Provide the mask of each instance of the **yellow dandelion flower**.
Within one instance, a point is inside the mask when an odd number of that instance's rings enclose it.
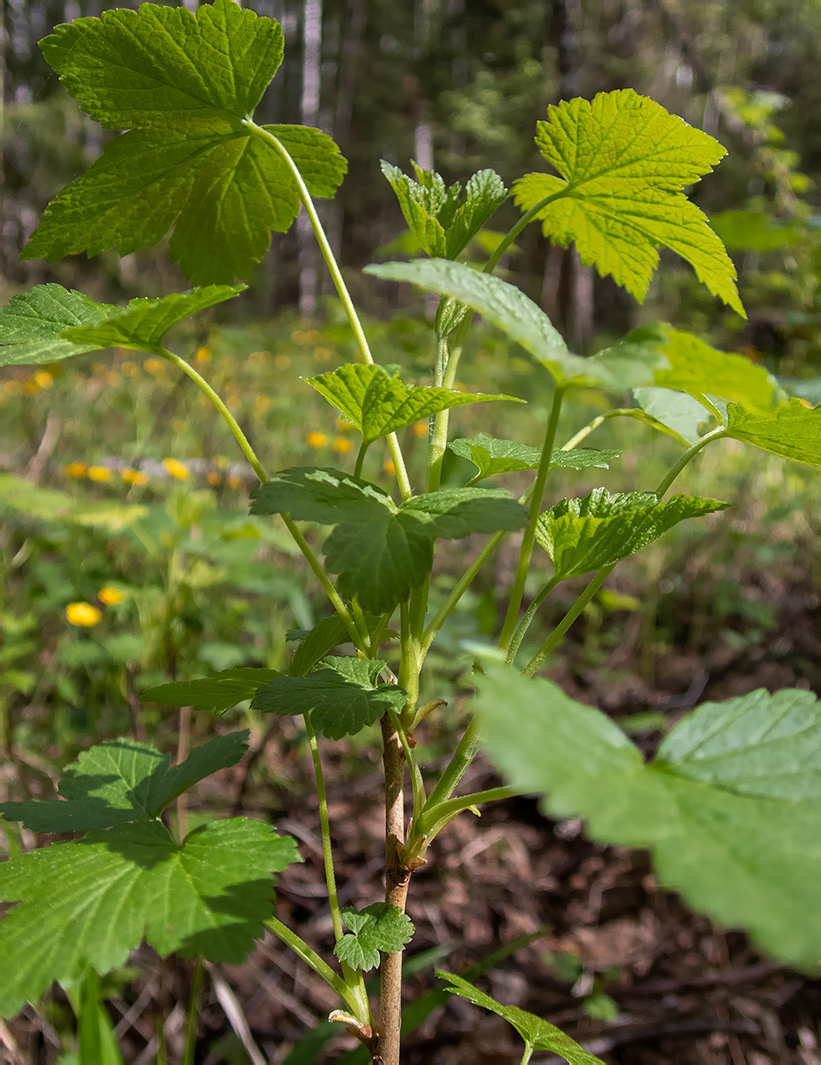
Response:
[[[383,467],[383,471],[387,474],[393,476],[396,472],[396,468],[394,463],[390,458],[384,462]]]
[[[44,389],[51,387],[53,383],[54,379],[52,374],[45,370],[39,370],[34,373],[34,380],[39,388]]]
[[[356,427],[351,423],[342,418],[338,418],[336,421],[336,425],[337,431],[346,433],[355,431]]]
[[[173,458],[167,458],[162,461],[162,464],[167,473],[172,477],[181,480],[189,478],[189,469],[181,462]]]
[[[124,375],[128,377],[136,376],[139,372],[139,369],[134,362],[127,360],[121,363],[121,370]]]
[[[228,476],[227,481],[228,486],[233,489],[237,489],[241,487],[243,483],[243,479],[241,476],[234,474]]]
[[[24,394],[31,396],[37,393],[40,388],[35,379],[33,377],[25,381],[23,388]]]
[[[112,586],[106,585],[99,590],[98,595],[98,599],[106,605],[115,605],[123,601],[126,597],[124,593]]]
[[[221,477],[219,473],[215,471],[210,471],[207,475],[207,483],[212,486],[215,487],[219,486],[221,482]]]
[[[290,366],[291,360],[290,356],[285,354],[277,354],[274,359],[274,364],[276,368],[282,370],[286,369]]]
[[[151,357],[153,358],[146,359],[144,363],[144,368],[150,373],[155,375],[163,371],[165,367],[163,360],[159,358]]]
[[[98,624],[102,618],[102,613],[97,607],[90,603],[86,602],[74,602],[67,605],[65,612],[67,620],[71,625],[78,627],[92,627]]]
[[[120,373],[113,371],[109,371],[106,375],[106,382],[109,386],[114,387],[118,386],[121,382],[122,379]]]
[[[103,466],[89,466],[86,471],[87,477],[93,481],[98,482],[106,482],[112,479],[112,470]]]
[[[229,460],[224,456],[216,456],[214,460],[215,466],[219,469],[226,469],[229,464]]]
[[[266,350],[267,351],[253,351],[248,357],[249,364],[253,366],[258,366],[263,364],[266,359],[270,357],[270,352]]]
[[[313,357],[315,361],[322,363],[326,363],[332,360],[333,356],[333,351],[323,346],[317,346],[313,352]]]
[[[413,424],[412,429],[413,435],[420,438],[428,436],[429,430],[427,421],[421,421]]]
[[[340,454],[345,454],[349,453],[353,450],[354,446],[353,442],[349,438],[343,437],[336,437],[333,442],[333,450]]]
[[[148,482],[148,476],[143,472],[127,467],[121,471],[122,480],[128,484],[139,486],[145,486]]]
[[[79,478],[85,476],[86,472],[86,465],[81,462],[73,462],[63,467],[63,471],[68,477]]]
[[[258,416],[262,416],[269,410],[271,403],[270,398],[266,395],[257,395],[255,399],[254,408],[255,414]]]
[[[211,361],[211,350],[206,346],[200,346],[197,350],[195,356],[195,361],[201,364],[205,364]]]
[[[309,446],[313,448],[321,448],[327,445],[328,439],[325,433],[315,430],[309,432],[306,437],[306,441]]]

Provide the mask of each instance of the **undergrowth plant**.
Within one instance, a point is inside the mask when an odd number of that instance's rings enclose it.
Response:
[[[300,860],[294,840],[246,817],[212,821],[183,835],[163,812],[199,780],[240,760],[248,733],[220,734],[176,764],[149,744],[125,738],[94,746],[65,769],[57,799],[2,804],[2,815],[35,832],[81,834],[10,858],[0,868],[0,898],[13,904],[0,923],[0,1016],[8,1018],[59,981],[84,1018],[80,1033],[83,1062],[117,1052],[95,997],[98,977],[121,965],[144,939],[159,953],[240,964],[267,927],[339,996],[331,1018],[346,1025],[382,1065],[399,1063],[403,951],[414,934],[405,906],[414,871],[424,865],[439,832],[460,814],[519,793],[538,793],[546,815],[584,818],[591,839],[652,850],[658,880],[725,925],[745,927],[762,948],[796,967],[813,968],[821,957],[817,886],[821,879],[821,719],[814,695],[804,690],[764,691],[698,707],[675,725],[649,763],[615,722],[536,675],[617,564],[684,520],[722,511],[729,503],[669,492],[679,474],[703,449],[730,437],[786,458],[821,466],[821,409],[786,395],[763,368],[661,323],[589,358],[574,354],[537,305],[493,271],[523,227],[533,222],[642,301],[663,247],[681,255],[713,294],[742,316],[733,264],[702,213],[684,194],[726,154],[714,139],[629,89],[559,103],[537,127],[536,145],[550,171],[527,174],[511,190],[522,214],[480,270],[458,258],[510,194],[496,173],[482,169],[462,188],[416,166],[413,177],[382,164],[410,230],[428,257],[366,268],[379,281],[409,282],[440,297],[431,336],[430,384],[416,384],[376,361],[312,200],[334,195],[347,167],[331,138],[313,128],[257,124],[252,115],[283,57],[280,25],[229,0],[214,0],[195,11],[148,4],[62,25],[41,43],[45,57],[86,113],[116,135],[96,163],[49,204],[22,257],[48,260],[116,248],[122,255],[169,235],[168,254],[197,288],[116,308],[52,283],[39,286],[0,309],[0,364],[48,363],[113,346],[151,353],[185,373],[215,406],[259,479],[250,512],[283,522],[328,600],[329,615],[299,637],[286,670],[235,668],[146,690],[143,700],[219,713],[245,700],[262,713],[302,716],[316,773],[326,881],[336,947],[325,958],[275,916],[273,874]],[[284,230],[305,210],[358,345],[360,359],[306,381],[359,432],[361,443],[350,468],[300,467],[269,473],[224,401],[194,366],[165,345],[166,333],[184,318],[243,293],[245,279],[268,249],[271,230]],[[420,704],[420,675],[437,636],[476,576],[507,538],[519,556],[497,642],[472,648],[476,663],[472,716],[443,772],[431,783],[413,737],[429,715],[449,713],[444,697]],[[319,745],[379,727],[385,752],[385,899],[340,908]],[[458,390],[455,380],[475,311],[525,349],[553,384],[541,441],[450,437],[449,413],[458,406],[513,398]],[[638,419],[678,441],[681,455],[657,485],[621,494],[598,488],[584,497],[545,501],[553,468],[607,467],[619,454],[583,446],[600,425],[614,416]],[[552,1051],[575,1065],[599,1060],[545,1020],[493,1000],[461,976],[442,972],[447,990],[507,1019],[524,1040],[523,1063],[537,1050]],[[428,598],[437,540],[488,538],[434,609]],[[562,620],[529,657],[521,649],[541,606],[561,582],[583,575],[589,582]],[[558,435],[566,396],[593,389],[617,403],[565,440]],[[429,418],[429,452],[424,479],[412,482],[396,432]],[[482,748],[508,783],[481,793],[460,794],[460,781]],[[448,447],[477,471],[464,487],[442,486],[442,462]],[[386,439],[396,484],[376,483],[368,449]],[[518,499],[496,481],[528,470],[533,478]],[[550,558],[553,572],[533,596],[526,583]],[[381,971],[378,1012],[366,988],[366,973]]]

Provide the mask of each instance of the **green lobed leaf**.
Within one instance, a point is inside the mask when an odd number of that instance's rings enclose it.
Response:
[[[652,370],[645,352],[637,352],[633,360],[621,359],[609,364],[606,358],[583,358],[570,353],[564,341],[542,310],[519,289],[497,277],[474,270],[464,264],[440,259],[366,266],[365,272],[389,280],[410,282],[426,290],[454,297],[480,313],[525,349],[552,374],[557,385],[593,386],[621,390],[652,382]]]
[[[123,312],[108,317],[99,323],[69,328],[62,333],[65,339],[79,345],[94,344],[99,348],[113,346],[151,352],[160,348],[166,332],[184,318],[236,296],[245,290],[247,285],[211,285],[184,293],[175,293],[156,299],[133,299]]]
[[[200,780],[218,770],[236,764],[245,753],[249,732],[245,730],[217,737],[192,751],[183,763],[172,768],[170,755],[162,754],[151,745],[127,739],[107,741],[84,752],[65,769],[59,788],[60,801],[32,801],[0,804],[0,814],[8,820],[20,820],[27,829],[44,832],[95,831],[133,822],[154,822],[168,804]]]
[[[400,952],[413,936],[414,927],[410,918],[393,905],[379,901],[359,911],[352,907],[344,908],[341,913],[343,923],[352,931],[337,940],[334,950],[336,956],[352,968],[366,971],[376,967],[380,960],[380,952],[391,954]]]
[[[382,437],[443,410],[470,403],[498,400],[520,401],[511,396],[467,393],[458,390],[428,386],[409,386],[385,373],[380,366],[363,364],[347,364],[335,370],[306,380],[317,391],[362,433],[364,443],[369,444]]]
[[[204,955],[210,961],[240,964],[263,932],[263,921],[270,915],[274,892],[271,874],[299,859],[293,840],[275,835],[264,823],[239,818],[210,823],[192,831],[181,844],[174,840],[160,821],[126,824],[76,842],[53,844],[0,864],[0,899],[18,903],[0,921],[0,952],[4,960],[4,978],[0,985],[0,1017],[12,1017],[26,1001],[36,1001],[55,980],[65,982],[78,978],[90,965],[101,975],[124,963],[143,938],[163,957],[176,950],[186,956]]]
[[[338,615],[334,614],[319,621],[302,639],[292,655],[287,671],[289,675],[298,676],[306,674],[334,647],[349,640],[348,628]]]
[[[700,402],[688,394],[665,388],[650,387],[634,389],[633,395],[638,405],[648,416],[648,422],[689,446],[697,442],[700,437],[699,430],[702,424],[711,420],[712,415]]]
[[[282,675],[274,678],[258,690],[252,703],[252,709],[284,715],[311,714],[311,723],[316,730],[331,740],[354,734],[379,720],[388,709],[399,712],[407,699],[407,693],[395,685],[378,683],[377,675],[385,666],[384,662],[373,660],[365,661],[351,657],[345,658],[329,657],[322,661],[319,668],[303,676]]]
[[[465,979],[447,971],[437,970],[435,975],[450,985],[445,990],[464,998],[476,1005],[495,1013],[513,1026],[530,1050],[550,1051],[558,1055],[571,1065],[605,1065],[602,1061],[588,1052],[575,1041],[555,1026],[543,1020],[536,1015],[517,1007],[503,1005],[481,991]]]
[[[358,597],[362,608],[375,614],[385,613],[425,580],[433,561],[432,541],[437,537],[458,538],[474,532],[512,531],[524,527],[528,513],[504,491],[473,488],[455,489],[414,497],[398,506],[375,485],[333,469],[304,467],[282,471],[252,493],[252,514],[290,513],[294,518],[337,525],[324,543],[325,561],[329,571],[339,575],[338,588],[344,598]]]
[[[97,303],[87,296],[54,283],[36,286],[27,293],[14,296],[0,311],[0,365],[35,364],[56,361],[99,349],[100,345],[96,342],[81,344],[68,341],[63,336],[64,330],[71,327],[92,326],[120,313],[118,307]]]
[[[821,466],[821,405],[809,409],[799,398],[793,398],[768,413],[751,411],[740,404],[732,403],[728,406],[727,417],[728,435],[785,458]]]
[[[85,527],[100,528],[112,532],[120,532],[145,517],[149,512],[146,506],[138,504],[123,505],[120,501],[97,501],[86,499],[78,499],[58,489],[43,488],[12,474],[0,473],[0,508],[9,507],[37,521],[50,522],[62,522]]]
[[[676,495],[662,502],[653,492],[609,493],[605,488],[598,488],[582,499],[561,500],[539,517],[536,528],[536,538],[553,560],[556,575],[560,580],[580,575],[613,563],[641,549],[658,538],[682,520],[726,509],[730,504],[700,497]]]
[[[108,144],[100,160],[50,202],[22,257],[53,260],[82,251],[92,255],[112,246],[122,254],[156,243],[173,227],[168,254],[197,285],[246,277],[268,249],[271,230],[286,231],[300,208],[297,187],[289,168],[271,145],[251,136],[246,123],[283,58],[282,33],[278,23],[227,0],[201,5],[194,16],[185,9],[143,3],[137,12],[118,9],[63,25],[41,43],[45,56],[84,110],[108,128],[127,131]],[[318,130],[289,126],[266,127],[293,155],[313,196],[330,196],[343,178],[347,165],[332,140]]]
[[[453,439],[448,446],[454,453],[473,462],[479,470],[475,480],[482,479],[505,473],[537,469],[542,455],[539,449],[513,441],[496,438],[481,433],[470,439]],[[617,451],[576,448],[566,451],[558,449],[554,450],[551,457],[551,466],[574,469],[589,467],[609,468],[609,462],[621,453]]]
[[[447,188],[439,173],[423,170],[414,164],[417,180],[413,181],[398,168],[382,160],[381,165],[382,172],[393,188],[409,228],[428,255],[453,259],[463,250],[507,197],[507,190],[498,174],[489,169],[477,172],[467,182],[464,202],[458,203],[462,185],[457,183]]]
[[[642,303],[659,260],[658,249],[666,246],[687,260],[709,290],[744,317],[745,313],[737,292],[735,267],[702,211],[683,195],[684,187],[695,183],[721,160],[727,151],[713,138],[666,111],[661,105],[628,89],[597,94],[591,102],[578,98],[548,107],[548,120],[537,123],[536,145],[543,156],[562,176],[531,173],[514,184],[514,200],[526,212],[548,197],[555,197],[537,213],[547,237],[565,247],[574,241],[584,266],[594,264],[602,276],[610,275]]]
[[[260,686],[279,674],[271,669],[247,667],[220,670],[211,677],[187,681],[173,682],[147,688],[140,694],[140,702],[154,702],[175,707],[190,706],[195,710],[222,713],[253,696]]]
[[[804,692],[769,695],[759,691],[727,704],[706,704],[689,715],[670,733],[656,759],[646,765],[640,752],[614,723],[596,709],[575,702],[548,680],[528,681],[510,669],[490,665],[475,706],[485,734],[488,756],[513,786],[543,794],[543,809],[553,817],[586,817],[589,837],[602,842],[652,849],[659,883],[682,893],[691,906],[729,927],[746,927],[763,949],[797,968],[816,969],[821,955],[817,884],[821,878],[818,783],[821,713]],[[751,749],[755,734],[764,740],[760,750]]]

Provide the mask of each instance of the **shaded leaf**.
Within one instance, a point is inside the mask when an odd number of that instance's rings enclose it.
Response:
[[[818,756],[821,719],[817,703],[811,706],[806,693],[753,693],[729,704],[707,704],[685,717],[667,737],[657,758],[649,764],[619,728],[597,709],[574,702],[547,680],[527,681],[512,670],[490,665],[475,707],[487,737],[487,755],[514,786],[544,794],[543,809],[553,817],[586,817],[589,837],[602,842],[653,849],[655,872],[662,886],[680,891],[694,909],[707,913],[727,927],[745,927],[765,950],[792,965],[813,970],[821,957],[821,924],[818,920],[817,885],[821,876],[821,841],[819,837]],[[759,752],[752,750],[748,727],[765,742]],[[708,756],[699,764],[702,746]]]
[[[736,271],[719,238],[710,228],[707,217],[682,193],[683,187],[694,184],[723,158],[727,151],[713,138],[666,111],[661,105],[628,89],[597,94],[591,102],[578,98],[548,107],[548,120],[537,123],[536,147],[562,177],[535,173],[518,180],[514,187],[514,200],[526,212],[548,197],[555,197],[537,214],[547,238],[566,247],[574,241],[584,266],[594,264],[603,276],[609,275],[642,302],[659,259],[658,249],[666,246],[688,261],[707,288],[744,317],[736,286]]]
[[[684,519],[726,509],[730,504],[710,499],[681,495],[662,501],[653,493],[609,493],[605,488],[597,488],[583,499],[561,500],[537,519],[536,538],[549,554],[554,563],[556,576],[562,579],[586,573],[622,559],[646,546]]]
[[[249,667],[237,667],[219,671],[210,677],[188,681],[172,682],[144,689],[139,697],[142,702],[155,702],[176,707],[189,706],[196,710],[222,713],[253,696],[259,687],[278,674],[275,670]]]
[[[495,400],[519,401],[509,396],[465,393],[457,390],[430,386],[407,386],[397,378],[389,376],[379,366],[362,364],[346,364],[336,370],[307,380],[309,384],[342,413],[362,434],[366,444],[441,411],[465,404]]]
[[[355,969],[367,971],[378,966],[380,952],[391,954],[400,952],[413,936],[414,926],[410,918],[395,906],[380,901],[359,911],[351,907],[342,909],[342,922],[352,931],[337,940],[334,952],[339,959]]]
[[[377,683],[377,675],[386,663],[375,661],[364,661],[352,658],[325,658],[318,669],[303,676],[282,675],[274,678],[257,692],[251,708],[281,715],[298,715],[310,713],[313,727],[331,740],[354,734],[379,720],[389,708],[399,712],[406,701],[407,693],[395,685]]]
[[[437,970],[436,975],[450,985],[446,990],[498,1015],[514,1027],[530,1050],[553,1051],[571,1065],[605,1065],[602,1061],[588,1052],[558,1028],[535,1015],[517,1007],[503,1005],[481,991],[468,981],[447,971]]]
[[[768,413],[751,411],[739,404],[730,403],[727,413],[728,435],[777,455],[817,466],[821,465],[821,405],[808,409],[800,399],[793,398]]]
[[[398,509],[388,495],[379,487],[361,479],[331,468],[313,467],[295,467],[278,473],[251,493],[251,513],[259,516],[287,512],[294,518],[330,525],[346,521],[362,522],[382,520],[384,515],[389,515]]]
[[[305,635],[294,652],[289,663],[287,672],[291,675],[298,676],[306,674],[334,647],[349,640],[348,628],[338,615],[335,614],[319,621],[310,632]]]
[[[117,9],[62,25],[41,43],[44,54],[80,107],[110,130],[128,130],[107,145],[101,158],[49,204],[22,257],[52,260],[83,251],[90,255],[114,246],[123,255],[158,241],[172,228],[169,255],[197,285],[246,277],[268,248],[271,230],[286,231],[300,209],[296,182],[281,156],[267,143],[251,136],[246,123],[282,60],[283,40],[279,24],[227,0],[201,5],[194,16],[187,9],[144,4],[136,11]],[[310,193],[331,195],[347,169],[334,142],[320,131],[290,126],[269,128],[305,167],[304,177]]]
[[[193,750],[183,763],[172,768],[170,755],[162,754],[151,745],[128,739],[106,741],[80,754],[76,762],[66,767],[59,788],[60,801],[33,801],[0,804],[0,814],[8,820],[20,820],[27,829],[43,832],[93,831],[133,822],[155,822],[166,806],[194,784],[217,770],[236,764],[245,753],[249,732],[245,730],[218,737]]]
[[[470,439],[456,439],[449,442],[449,448],[456,454],[473,462],[478,469],[477,480],[505,473],[537,469],[542,454],[539,449],[513,441],[495,438],[481,433]],[[582,468],[590,466],[609,469],[609,461],[619,455],[619,451],[577,448],[566,451],[555,449],[551,457],[551,466],[566,468]]]
[[[697,400],[688,394],[665,388],[652,387],[635,389],[633,395],[640,408],[649,416],[650,424],[659,423],[655,428],[661,428],[677,439],[690,446],[700,439],[699,427],[712,419],[711,413]]]

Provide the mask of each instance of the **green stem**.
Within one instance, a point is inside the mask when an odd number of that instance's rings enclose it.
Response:
[[[536,526],[540,513],[545,485],[548,474],[563,399],[565,391],[562,387],[555,387],[552,404],[545,435],[541,458],[534,483],[529,510],[529,521],[523,534],[516,574],[507,612],[500,639],[500,646],[504,651],[508,647],[515,628],[524,592],[526,578],[529,568],[535,536]]]
[[[555,648],[612,571],[616,562],[602,568],[591,581],[562,620],[544,642],[538,651],[531,659],[522,671],[525,676],[531,677]]]
[[[358,999],[340,976],[311,948],[294,932],[275,917],[270,917],[263,922],[267,928],[283,942],[306,964],[318,975],[323,979],[360,1020],[364,1020],[358,1012]]]
[[[627,416],[637,418],[644,421],[647,416],[637,408],[619,408],[610,410],[598,416],[585,426],[561,447],[561,451],[567,451],[572,450],[597,428],[606,421],[617,416]]]
[[[467,727],[448,765],[429,796],[420,816],[424,820],[427,811],[449,799],[481,747],[482,739],[477,719],[473,718]]]
[[[530,222],[536,218],[543,208],[552,202],[567,195],[567,189],[563,189],[544,198],[527,211],[519,220],[505,235],[493,253],[483,267],[483,272],[488,273],[492,272],[507,250],[519,234]]]
[[[535,1047],[531,1044],[526,1044],[523,1055],[520,1062],[520,1065],[528,1065],[531,1059]]]
[[[679,474],[697,453],[710,443],[727,435],[728,431],[727,427],[721,426],[704,435],[683,454],[661,481],[654,492],[660,499],[665,493]]]
[[[542,588],[536,596],[514,632],[506,657],[506,664],[512,664],[519,649],[522,641],[539,607],[545,598],[559,582],[554,575]]]
[[[388,712],[401,743],[411,779],[413,802],[413,816],[414,820],[420,815],[426,801],[426,797],[422,775],[412,747],[409,742],[405,729],[401,721],[399,714],[389,709]]]
[[[298,168],[285,147],[274,134],[249,119],[243,119],[242,123],[252,135],[266,143],[275,150],[291,172],[302,204],[307,214],[320,250],[345,311],[364,361],[367,365],[374,362],[363,327],[306,185]],[[409,498],[412,493],[403,456],[396,434],[392,433],[387,437],[402,500]]]
[[[308,563],[312,571],[320,583],[334,608],[345,624],[354,646],[359,647],[361,643],[361,638],[350,612],[300,531],[288,514],[281,512],[280,517]]]
[[[437,826],[440,822],[446,824],[460,813],[482,803],[501,800],[521,794],[520,789],[503,786],[455,798],[439,803],[432,807],[428,804],[419,819],[415,824],[415,829],[418,834],[426,835],[429,843],[438,830]]]
[[[314,767],[319,807],[325,875],[335,939],[339,939],[344,935],[336,887],[326,792],[323,773],[316,735],[311,723],[309,714],[303,715]]]
[[[359,449],[356,460],[354,471],[354,476],[358,478],[361,477],[362,469],[366,453],[369,446],[369,442],[363,439],[363,441]]]
[[[421,666],[418,645],[412,629],[410,603],[405,599],[400,605],[400,635],[401,657],[398,683],[406,692],[408,697],[401,715],[401,721],[407,727],[411,727],[417,707],[419,691],[419,675]]]

